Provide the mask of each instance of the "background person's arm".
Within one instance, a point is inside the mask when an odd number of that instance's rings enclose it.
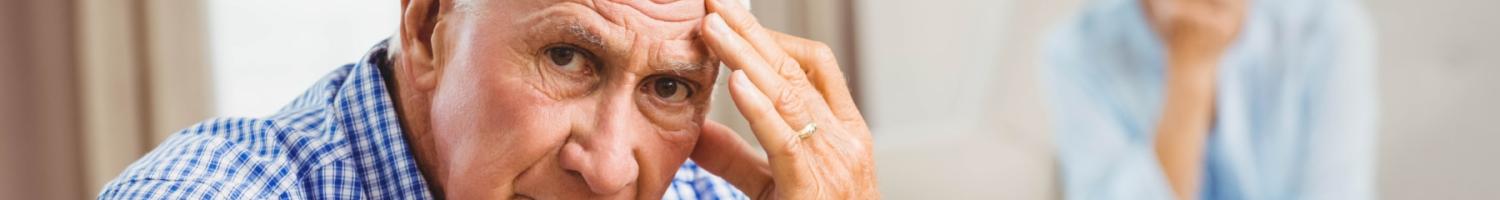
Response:
[[[1215,76],[1214,60],[1202,60],[1169,58],[1164,102],[1160,118],[1157,122],[1154,146],[1161,167],[1177,199],[1196,199],[1199,190],[1204,162],[1206,141],[1213,118]]]
[[[1231,45],[1239,31],[1245,15],[1246,5],[1245,0],[1142,0],[1149,20],[1167,48],[1165,98],[1162,112],[1156,127],[1155,150],[1165,176],[1178,199],[1196,199],[1201,183],[1206,139],[1213,121],[1215,77],[1221,54]]]

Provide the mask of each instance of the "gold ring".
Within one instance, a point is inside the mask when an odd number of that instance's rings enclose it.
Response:
[[[816,124],[814,123],[809,123],[806,125],[800,130],[798,135],[797,135],[800,139],[804,139],[809,137],[814,133],[816,132],[817,128]]]

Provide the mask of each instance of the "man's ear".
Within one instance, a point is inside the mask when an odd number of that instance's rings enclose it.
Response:
[[[442,31],[444,13],[450,10],[445,8],[445,0],[402,0],[402,16],[399,34],[401,57],[398,72],[406,74],[402,81],[409,81],[414,88],[422,92],[430,92],[436,85],[441,73],[444,62],[443,52],[444,54]]]

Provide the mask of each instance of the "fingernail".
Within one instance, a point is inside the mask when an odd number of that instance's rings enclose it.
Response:
[[[705,20],[708,20],[709,25],[712,30],[718,34],[728,33],[731,32],[730,29],[722,18],[716,13],[710,13]]]

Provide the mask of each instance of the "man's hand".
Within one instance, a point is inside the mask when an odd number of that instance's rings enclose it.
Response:
[[[1166,60],[1165,101],[1156,127],[1155,149],[1159,163],[1177,199],[1196,199],[1200,187],[1207,136],[1212,124],[1217,70],[1216,66],[1226,49],[1230,47],[1240,31],[1246,12],[1246,0],[1142,0],[1149,21],[1167,47]]]
[[[715,122],[707,122],[692,158],[706,169],[721,176],[755,199],[877,199],[871,135],[850,94],[845,80],[833,54],[825,44],[772,31],[761,26],[749,12],[732,0],[709,0],[706,7],[711,14],[705,18],[701,33],[709,48],[733,70],[730,79],[730,92],[741,113],[750,123],[757,139],[764,147],[768,160],[758,154],[729,129]]]

